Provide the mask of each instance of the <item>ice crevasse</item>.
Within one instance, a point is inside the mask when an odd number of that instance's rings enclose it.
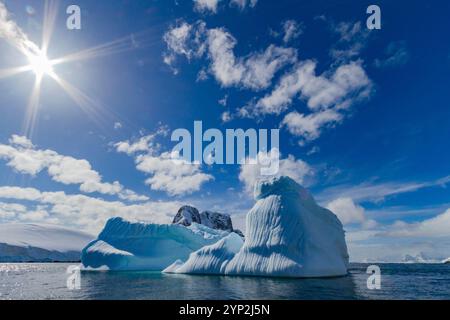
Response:
[[[289,177],[278,177],[258,182],[255,187],[255,198],[257,202],[247,215],[245,242],[239,247],[239,239],[232,234],[218,242],[200,249],[190,255],[186,262],[178,260],[163,271],[169,273],[214,274],[283,277],[320,277],[339,276],[347,274],[348,266],[348,255],[343,226],[336,216],[330,211],[319,206],[307,190],[302,187]]]

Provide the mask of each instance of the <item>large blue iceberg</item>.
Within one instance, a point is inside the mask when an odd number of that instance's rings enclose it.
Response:
[[[194,223],[187,227],[179,224],[151,224],[127,221],[121,218],[111,218],[98,237],[83,249],[81,259],[84,267],[94,269],[99,268],[113,270],[139,270],[160,271],[178,259],[187,259],[189,254],[205,246],[216,242],[230,232],[212,229],[202,225]]]
[[[131,223],[119,218],[111,219],[97,239],[83,250],[82,261],[85,266],[94,268],[105,267],[115,270],[157,270],[169,273],[204,274],[288,277],[325,277],[346,275],[348,268],[348,253],[342,224],[332,212],[317,205],[308,191],[288,177],[266,179],[255,186],[255,198],[257,202],[247,215],[245,240],[233,230],[228,218],[214,214],[200,214],[191,207],[183,207],[178,213],[173,225],[164,225]],[[222,231],[211,227],[219,227]],[[207,222],[201,221],[208,217]],[[210,221],[211,216],[215,222]]]

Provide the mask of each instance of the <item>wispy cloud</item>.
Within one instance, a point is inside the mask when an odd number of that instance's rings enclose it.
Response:
[[[92,193],[96,192],[111,195],[116,195],[125,200],[136,201],[142,201],[149,200],[147,196],[139,195],[132,191],[124,188],[118,181],[112,183],[104,182],[99,172],[93,170],[91,165],[86,159],[79,159],[69,156],[62,155],[52,150],[37,149],[31,141],[24,136],[13,135],[10,139],[8,144],[0,144],[0,159],[8,160],[7,165],[22,174],[34,176],[45,170],[54,181],[67,185],[79,185],[82,192],[88,193]]]
[[[366,182],[355,185],[339,185],[322,190],[318,196],[318,200],[323,203],[331,201],[338,198],[344,197],[351,198],[356,202],[365,202],[363,201],[379,202],[384,200],[388,197],[411,192],[414,192],[424,188],[433,187],[444,187],[450,183],[450,176],[446,176],[435,180],[420,182],[411,181],[409,182],[388,182],[380,183]]]
[[[384,57],[376,59],[375,58],[374,65],[379,68],[383,68],[399,66],[405,65],[409,61],[410,55],[407,49],[405,41],[399,41],[395,42],[391,42],[387,47],[384,53]]]

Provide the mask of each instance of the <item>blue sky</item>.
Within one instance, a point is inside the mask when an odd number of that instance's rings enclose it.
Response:
[[[181,204],[190,203],[199,207],[231,213],[238,227],[244,228],[245,213],[254,203],[249,191],[256,177],[254,167],[236,165],[190,166],[180,171],[168,166],[167,152],[174,146],[169,136],[175,128],[193,129],[194,120],[202,120],[204,128],[280,128],[281,173],[290,175],[309,189],[321,204],[333,210],[345,225],[351,258],[355,260],[399,260],[406,254],[439,260],[450,255],[450,191],[447,187],[450,180],[449,86],[450,82],[449,3],[443,2],[378,1],[382,15],[382,30],[367,30],[366,10],[371,1],[279,1],[188,0],[176,1],[77,1],[82,13],[82,30],[67,30],[65,8],[73,2],[60,1],[48,51],[49,60],[92,48],[96,49],[53,67],[55,74],[72,85],[72,97],[49,75],[42,77],[39,102],[34,106],[35,121],[26,113],[37,75],[31,70],[7,77],[0,71],[0,223],[19,222],[57,223],[97,233],[108,217],[120,215],[133,219],[168,222]],[[40,47],[44,16],[44,1],[3,0],[0,12],[0,70],[7,70],[30,63],[18,47],[22,35]]]

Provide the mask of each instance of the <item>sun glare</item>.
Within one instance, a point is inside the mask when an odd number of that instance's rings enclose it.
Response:
[[[31,70],[35,73],[37,77],[41,77],[45,75],[52,75],[53,73],[53,67],[52,62],[45,56],[47,55],[40,53],[42,54],[33,55],[28,57],[28,59],[30,63]]]

